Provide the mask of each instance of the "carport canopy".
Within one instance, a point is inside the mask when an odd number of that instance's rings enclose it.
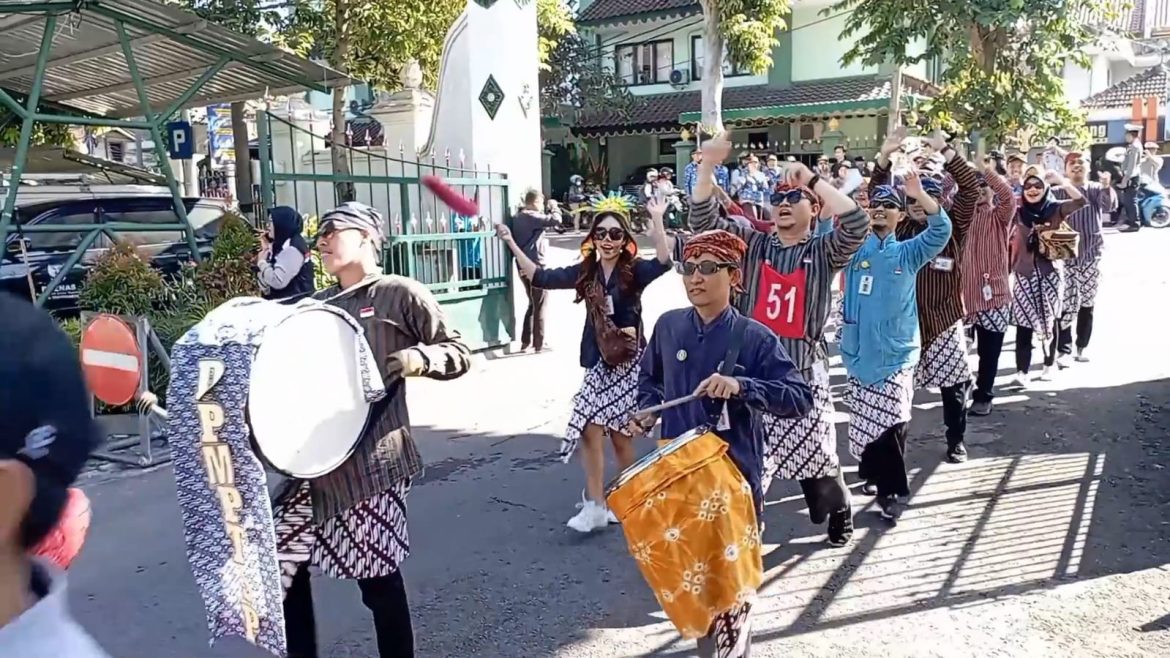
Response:
[[[346,74],[219,26],[181,9],[152,0],[0,0],[0,102],[22,123],[0,221],[0,249],[5,249],[34,126],[37,122],[150,130],[162,174],[171,192],[180,225],[156,225],[155,230],[184,230],[194,259],[200,258],[193,231],[189,227],[181,194],[170,166],[162,128],[176,113],[185,108],[289,94],[305,90],[326,91],[354,83]],[[40,295],[38,301],[43,303],[99,234],[118,230],[107,224],[70,227],[86,234],[72,256]],[[35,233],[39,227],[28,226],[21,230]]]

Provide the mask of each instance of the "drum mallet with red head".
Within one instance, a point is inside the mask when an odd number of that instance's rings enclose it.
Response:
[[[437,176],[431,175],[423,175],[420,182],[454,212],[459,215],[466,217],[474,217],[480,214],[477,203],[466,198]]]

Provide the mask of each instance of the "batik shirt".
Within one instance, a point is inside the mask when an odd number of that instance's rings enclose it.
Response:
[[[171,356],[172,374],[168,391],[168,434],[172,451],[178,501],[183,518],[188,559],[207,611],[211,640],[235,634],[278,656],[286,654],[282,583],[277,565],[274,528],[264,468],[252,449],[246,411],[253,357],[268,328],[297,313],[324,310],[338,315],[354,328],[355,353],[366,399],[373,403],[386,395],[372,353],[359,325],[344,311],[309,298],[290,306],[253,298],[236,298],[214,310],[175,344]]]
[[[740,393],[726,403],[726,424],[719,423],[723,401],[706,398],[668,409],[662,413],[662,437],[674,438],[699,427],[711,427],[729,446],[729,455],[751,486],[757,505],[762,501],[761,475],[763,464],[763,444],[761,436],[756,434],[752,411],[767,411],[781,418],[802,418],[812,407],[812,392],[772,332],[760,323],[742,316],[730,307],[709,323],[705,323],[693,308],[670,310],[659,317],[640,362],[638,393],[639,408],[646,408],[691,394],[704,379],[719,372],[729,347],[734,323],[741,318],[747,324],[733,374],[742,387]]]
[[[1104,246],[1103,237],[1101,231],[1102,213],[1110,213],[1117,205],[1117,199],[1112,190],[1103,186],[1099,183],[1088,181],[1077,187],[1087,202],[1085,206],[1067,216],[1069,226],[1080,234],[1079,248],[1077,257],[1065,263],[1076,266],[1094,263],[1101,258]],[[1055,189],[1054,196],[1059,200],[1069,199],[1068,194],[1062,189]]]

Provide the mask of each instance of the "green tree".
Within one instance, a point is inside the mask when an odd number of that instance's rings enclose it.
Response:
[[[578,111],[587,106],[596,108],[603,107],[608,111],[626,115],[636,100],[612,70],[602,66],[603,59],[592,45],[577,31],[574,19],[576,4],[560,0],[537,0],[537,26],[538,32],[540,96],[542,115],[557,116],[567,107]]]
[[[722,129],[722,95],[724,80],[723,71],[724,51],[729,59],[743,69],[756,74],[763,74],[773,65],[772,50],[777,43],[776,32],[786,27],[785,16],[791,12],[788,0],[700,0],[703,13],[703,36],[704,58],[701,82],[701,115],[704,129],[717,131]]]
[[[73,146],[75,141],[70,126],[62,124],[52,124],[40,122],[34,122],[30,146]],[[22,120],[5,108],[0,108],[0,147],[14,148],[18,144],[22,125]]]
[[[999,144],[1021,132],[1047,135],[1072,134],[1083,140],[1085,128],[1082,114],[1069,106],[1065,98],[1062,74],[1066,63],[1088,65],[1085,48],[1099,38],[1101,27],[1116,17],[1117,7],[1097,0],[969,0],[960,3],[941,0],[839,0],[822,14],[849,12],[840,38],[855,44],[841,59],[844,64],[859,62],[871,66],[892,63],[902,67],[938,58],[942,66],[941,93],[922,107],[929,124],[956,132],[979,130],[988,144]]]

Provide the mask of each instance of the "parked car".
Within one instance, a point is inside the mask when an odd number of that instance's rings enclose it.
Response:
[[[140,254],[166,275],[177,274],[182,264],[191,259],[191,252],[183,231],[151,231],[146,229],[151,225],[180,223],[170,196],[129,196],[120,197],[77,198],[24,205],[17,208],[0,263],[0,289],[25,297],[30,297],[28,274],[31,270],[33,286],[38,296],[59,272],[88,231],[22,233],[21,228],[26,226],[77,225],[113,223],[142,225],[143,231],[117,231],[116,237],[136,246]],[[79,288],[89,268],[112,244],[109,236],[102,234],[91,246],[46,301],[45,308],[62,317],[77,315]],[[211,245],[218,233],[227,209],[221,199],[189,198],[184,201],[188,220],[194,229],[200,255],[209,255]]]

